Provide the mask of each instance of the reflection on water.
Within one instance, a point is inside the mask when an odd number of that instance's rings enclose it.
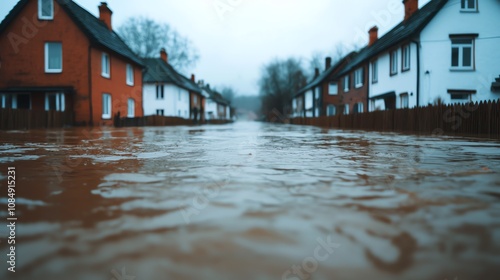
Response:
[[[500,271],[500,143],[456,138],[436,138],[362,132],[347,132],[307,127],[239,123],[226,126],[109,129],[71,129],[58,131],[0,132],[0,167],[1,189],[5,190],[7,166],[17,166],[18,259],[16,279],[113,279],[123,268],[137,279],[469,279],[496,279]],[[329,240],[339,245],[321,261],[316,255],[319,240]],[[6,217],[6,193],[2,191],[0,213]],[[0,244],[2,259],[6,258],[7,246],[4,238]],[[6,227],[0,227],[1,236],[7,236]],[[2,280],[7,272],[4,268],[0,273]]]

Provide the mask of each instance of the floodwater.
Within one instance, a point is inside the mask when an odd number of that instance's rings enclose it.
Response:
[[[0,223],[7,224],[7,167],[16,166],[16,273],[7,272],[7,227],[0,226],[0,279],[97,279],[110,280],[189,279],[403,279],[465,280],[498,279],[500,269],[500,142],[461,138],[414,136],[385,133],[327,130],[312,127],[250,123],[238,123],[224,126],[82,129],[0,132]]]

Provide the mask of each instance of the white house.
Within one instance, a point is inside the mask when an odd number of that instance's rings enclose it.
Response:
[[[211,88],[209,84],[205,86],[201,80],[199,84],[201,88],[203,96],[205,96],[206,101],[204,115],[205,113],[205,119],[209,121],[212,120],[231,120],[231,110],[229,102],[223,98],[221,94]]]
[[[193,117],[191,110],[191,106],[193,93],[201,96],[201,90],[194,82],[177,72],[168,62],[168,57],[164,49],[161,52],[161,58],[148,58],[143,60],[146,67],[143,79],[143,96],[144,116],[157,115],[173,117],[179,117],[189,119]]]
[[[439,100],[446,103],[493,100],[498,99],[500,95],[494,92],[493,84],[500,74],[500,53],[497,48],[500,44],[500,2],[496,0],[432,0],[420,9],[418,0],[404,0],[405,10],[405,17],[403,21],[379,39],[376,28],[370,29],[370,43],[365,55],[370,64],[369,87],[369,111],[431,105]]]

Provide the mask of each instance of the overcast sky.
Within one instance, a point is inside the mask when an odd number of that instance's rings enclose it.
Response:
[[[300,57],[306,61],[315,51],[333,52],[334,47],[341,42],[347,45],[366,45],[368,37],[367,30],[374,25],[379,26],[379,35],[383,34],[402,20],[404,15],[402,0],[224,0],[170,0],[166,1],[150,0],[133,1],[129,0],[108,0],[108,5],[113,11],[113,25],[116,30],[127,18],[135,16],[147,16],[159,21],[168,23],[186,37],[190,38],[199,51],[200,59],[195,68],[188,71],[196,74],[197,79],[202,79],[214,86],[228,85],[233,87],[239,95],[254,95],[259,93],[257,84],[262,66],[275,58]],[[97,17],[100,0],[74,0]],[[12,8],[17,0],[1,0],[0,15],[1,20]],[[430,1],[420,0],[420,7]]]

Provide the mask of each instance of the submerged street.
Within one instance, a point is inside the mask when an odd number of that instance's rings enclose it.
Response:
[[[224,126],[69,129],[0,132],[1,217],[7,217],[7,196],[6,187],[8,167],[16,166],[16,201],[17,227],[15,279],[277,279],[458,279],[462,280],[493,279],[500,273],[500,142],[448,137],[419,136],[374,132],[329,130],[313,127],[239,122]],[[8,229],[2,224],[0,248],[4,266],[8,250]],[[0,273],[2,280],[9,272],[4,268]]]

